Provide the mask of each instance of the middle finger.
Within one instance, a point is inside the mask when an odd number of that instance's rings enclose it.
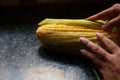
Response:
[[[96,44],[92,42],[85,38],[80,38],[80,41],[93,51],[95,55],[99,56],[101,59],[101,57],[105,59],[108,57],[109,57],[110,54],[102,48]]]

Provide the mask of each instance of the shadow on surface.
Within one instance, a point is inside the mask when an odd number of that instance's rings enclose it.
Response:
[[[87,58],[82,55],[72,55],[63,53],[55,52],[54,51],[43,48],[39,48],[39,55],[48,60],[57,61],[57,62],[70,64],[77,65],[81,63],[81,64],[84,63],[88,64],[91,63]]]

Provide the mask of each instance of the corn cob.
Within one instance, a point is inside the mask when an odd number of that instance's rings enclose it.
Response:
[[[105,32],[104,31],[100,29],[101,25],[102,25],[106,22],[100,20],[96,21],[92,22],[94,21],[89,21],[82,19],[74,19],[76,20],[68,19],[46,19],[44,20],[37,25],[41,26],[36,30],[36,34],[38,38],[39,38],[42,43],[42,45],[46,48],[47,48],[61,52],[68,53],[77,54],[79,51],[79,49],[85,47],[80,43],[79,38],[81,37],[85,37],[90,40],[96,43],[98,43],[97,39],[96,38],[96,32],[98,32],[102,33],[107,36],[107,37],[112,39],[117,42],[119,41],[116,41],[116,36],[112,34],[111,36],[109,33]]]

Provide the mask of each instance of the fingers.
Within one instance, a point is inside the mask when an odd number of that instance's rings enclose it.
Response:
[[[118,46],[111,40],[106,37],[100,33],[98,33],[96,34],[98,38],[109,50],[113,53],[114,53],[119,50],[119,46]]]
[[[101,12],[87,18],[85,19],[89,20],[93,20],[92,21],[101,19],[105,20],[109,20],[113,18],[114,18],[119,15],[120,11],[119,6],[120,8],[120,5],[118,4],[116,4],[111,7],[102,11]]]
[[[85,38],[80,38],[80,41],[92,50],[95,54],[93,54],[100,57],[98,58],[102,58],[102,59],[107,57],[108,55],[109,57],[109,53],[102,48],[96,44],[92,42]]]
[[[109,20],[116,16],[116,15],[113,8],[109,8],[105,10],[104,10],[101,12],[87,18],[85,19],[89,20],[93,20],[92,21],[101,19],[104,20]]]
[[[116,4],[111,7],[105,10],[101,11],[101,12],[87,18],[85,19],[89,20],[93,20],[91,21],[102,19],[103,20],[107,20],[106,25],[105,23],[102,27],[102,29],[109,32],[111,28],[112,29],[114,27],[119,26],[120,18],[120,4]]]
[[[119,24],[120,20],[120,15],[118,15],[118,16],[109,21],[104,25],[102,27],[103,30],[108,31],[114,27],[119,26],[120,22]]]

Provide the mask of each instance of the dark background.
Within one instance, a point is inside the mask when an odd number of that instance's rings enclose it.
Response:
[[[9,0],[0,0],[1,1],[0,8],[0,24],[4,25],[15,24],[36,24],[45,18],[77,18],[82,19],[80,18],[85,18],[94,14],[100,12],[100,11],[112,6],[113,4],[118,3],[119,3],[119,0],[47,0],[49,1],[45,0],[20,0],[18,3],[16,0],[12,0],[12,2]],[[12,3],[9,3],[10,2]]]

